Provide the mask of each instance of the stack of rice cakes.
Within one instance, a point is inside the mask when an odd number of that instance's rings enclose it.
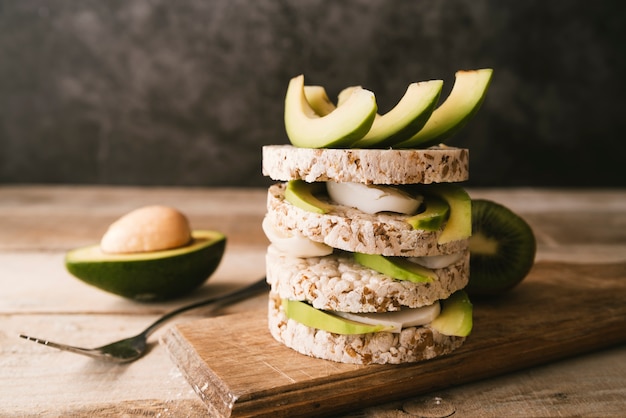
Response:
[[[344,363],[365,364],[394,364],[421,361],[452,352],[464,343],[465,337],[443,334],[426,324],[405,327],[399,332],[386,331],[362,334],[338,334],[307,326],[287,317],[282,300],[304,301],[319,310],[358,313],[379,313],[422,307],[436,304],[467,285],[469,276],[468,238],[443,242],[442,235],[445,225],[434,231],[415,229],[407,222],[409,215],[387,212],[370,214],[353,207],[337,204],[324,192],[315,197],[330,205],[324,213],[302,209],[284,198],[288,182],[299,181],[322,186],[324,182],[355,183],[370,185],[423,185],[424,191],[433,183],[455,183],[467,180],[469,173],[469,150],[443,146],[424,149],[322,149],[300,148],[289,145],[273,145],[263,147],[263,174],[279,182],[269,187],[264,228],[271,242],[266,255],[267,280],[271,287],[269,298],[268,321],[269,330],[276,340],[305,355]],[[398,280],[356,262],[352,253],[358,253],[393,256],[452,260],[451,264],[432,268],[438,279],[425,283]],[[272,240],[275,235],[310,241],[319,251],[301,255],[288,248],[281,248]]]

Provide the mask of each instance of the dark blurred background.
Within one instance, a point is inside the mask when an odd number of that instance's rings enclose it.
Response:
[[[541,186],[626,187],[626,82],[626,1],[605,1],[573,0],[553,1],[475,0],[400,1],[242,0],[115,0],[0,0],[0,183],[44,183],[215,186],[262,186],[271,183],[261,175],[261,146],[287,143],[282,120],[284,95],[289,78],[304,72],[306,84],[322,84],[333,97],[345,86],[359,84],[376,92],[381,112],[393,107],[410,82],[443,77],[449,92],[457,70],[491,67],[495,70],[489,95],[477,117],[448,144],[471,149],[471,186]]]

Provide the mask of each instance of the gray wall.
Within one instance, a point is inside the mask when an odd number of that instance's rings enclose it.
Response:
[[[120,1],[99,0],[0,0],[0,183],[74,183],[97,184],[254,186],[270,184],[261,174],[260,149],[263,144],[287,143],[282,120],[284,94],[289,78],[303,72],[307,83],[325,85],[332,96],[347,85],[360,84],[376,92],[382,112],[394,105],[410,82],[443,77],[450,88],[455,70],[485,67],[495,68],[493,85],[479,115],[449,144],[471,148],[471,186],[626,186],[625,154],[626,118],[624,102],[626,67],[626,2],[619,0],[508,1],[498,0],[381,1],[261,0]]]

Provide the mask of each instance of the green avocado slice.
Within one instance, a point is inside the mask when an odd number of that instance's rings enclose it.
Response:
[[[304,302],[286,299],[282,299],[282,306],[286,316],[291,319],[309,327],[323,330],[332,333],[345,335],[356,334],[364,334],[376,332],[392,330],[393,326],[367,324],[349,320],[315,308]]]
[[[325,190],[325,183],[308,183],[302,180],[292,180],[287,182],[285,193],[285,199],[293,205],[307,211],[315,213],[324,214],[330,212],[333,206],[318,199],[315,194]]]
[[[459,130],[476,114],[484,100],[491,81],[493,69],[481,69],[480,70],[460,71],[456,72],[456,79],[452,90],[447,98],[433,113],[422,129],[412,137],[396,145],[397,148],[426,148],[443,142]]]
[[[404,95],[394,108],[382,115],[376,117],[370,129],[365,136],[353,144],[352,148],[385,148],[408,139],[420,130],[430,117],[438,101],[443,84],[442,80],[433,80],[424,82],[410,83]]]
[[[466,292],[461,290],[451,295],[448,299],[442,301],[442,310],[439,316],[432,321],[430,327],[444,335],[465,337],[470,334],[473,327],[473,307]]]
[[[438,244],[445,244],[454,241],[467,239],[471,236],[472,226],[471,199],[468,193],[461,187],[457,185],[449,183],[443,183],[439,184],[434,184],[423,186],[425,193],[433,194],[444,200],[449,205],[449,215],[443,230],[438,239]]]
[[[197,230],[192,232],[192,242],[186,246],[161,251],[121,254],[111,254],[102,252],[98,244],[79,248],[69,251],[65,258],[66,269],[74,276],[84,282],[105,291],[130,299],[145,301],[167,300],[183,295],[197,288],[211,276],[221,261],[226,246],[226,237],[218,231]]]
[[[287,91],[285,99],[284,121],[288,138],[293,146],[308,148],[345,148],[361,138],[369,131],[376,115],[377,106],[374,94],[370,91],[360,88],[355,90],[351,96],[340,106],[330,113],[324,116],[318,116],[307,100],[304,87],[304,77],[300,75],[291,79]]]
[[[407,222],[416,230],[436,231],[439,230],[449,217],[450,210],[450,206],[444,199],[432,194],[423,194],[424,201],[423,204],[425,208],[423,211],[406,219]]]
[[[439,279],[433,270],[424,267],[409,261],[404,257],[396,257],[384,256],[376,254],[366,254],[357,252],[353,254],[356,262],[364,266],[395,279],[408,281],[416,283],[427,283]]]
[[[325,116],[329,114],[336,109],[336,107],[329,98],[324,87],[323,86],[309,85],[304,85],[304,93],[307,101],[315,113],[319,116]]]
[[[281,302],[284,313],[290,319],[309,327],[343,335],[364,334],[387,331],[394,331],[397,326],[391,325],[359,322],[336,315],[331,312],[316,309],[305,302],[287,299],[282,299]],[[465,337],[470,334],[473,326],[473,308],[466,293],[462,290],[456,292],[447,299],[442,301],[443,306],[441,312],[429,325],[433,329],[444,335]]]

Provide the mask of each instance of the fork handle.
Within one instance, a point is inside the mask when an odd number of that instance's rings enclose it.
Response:
[[[205,306],[218,303],[222,305],[233,303],[237,301],[242,300],[260,293],[269,290],[269,286],[266,281],[265,276],[257,281],[245,287],[223,295],[215,296],[205,300],[181,307],[164,315],[145,329],[142,334],[144,334],[146,338],[172,318],[182,313]]]

